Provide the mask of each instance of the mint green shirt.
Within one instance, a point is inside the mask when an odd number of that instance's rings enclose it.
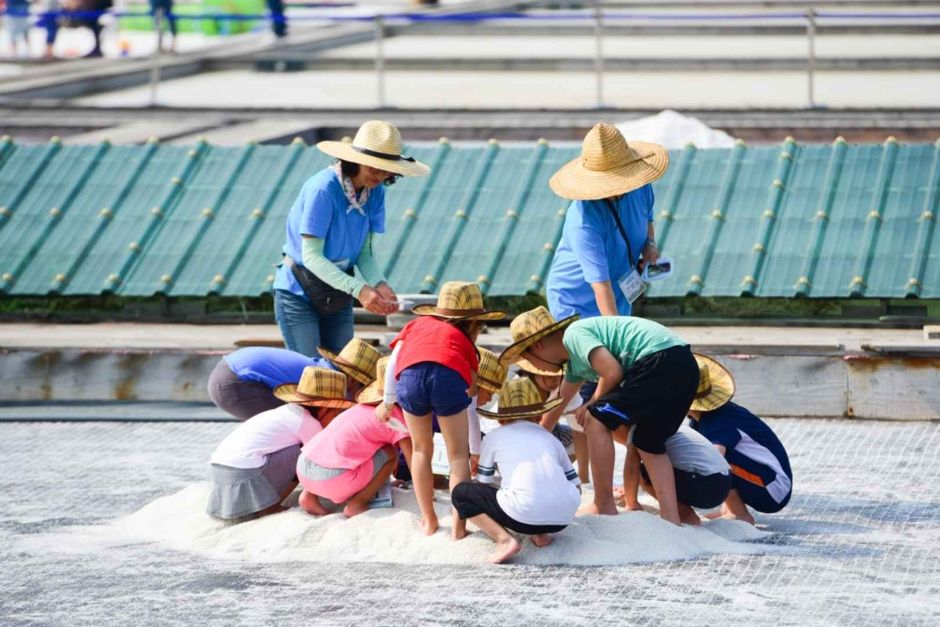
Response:
[[[591,367],[589,357],[592,350],[598,347],[604,347],[619,361],[625,371],[629,370],[637,360],[670,347],[688,345],[685,341],[660,324],[643,318],[627,316],[604,316],[580,320],[570,325],[566,330],[563,337],[563,343],[570,356],[565,376],[569,382],[590,381],[597,381],[598,375]]]

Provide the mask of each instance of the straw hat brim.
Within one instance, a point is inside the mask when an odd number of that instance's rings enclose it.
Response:
[[[349,408],[356,404],[355,401],[344,399],[312,397],[298,393],[296,384],[282,384],[273,390],[274,396],[283,401],[308,406],[343,409]]]
[[[669,165],[668,151],[662,146],[654,143],[633,141],[628,144],[642,158],[619,167],[603,171],[593,171],[585,168],[580,156],[564,165],[552,177],[549,182],[550,187],[558,195],[569,200],[597,200],[625,194],[657,180],[663,176]]]
[[[693,354],[700,367],[704,366],[708,370],[711,390],[705,397],[693,399],[690,409],[697,411],[712,411],[726,404],[733,396],[735,392],[735,384],[731,373],[722,365],[710,357],[696,353]]]
[[[447,313],[443,313],[434,305],[427,304],[414,306],[411,311],[416,315],[423,316],[432,316],[452,320],[471,320],[492,321],[504,319],[507,313],[499,311],[486,311],[482,313],[466,315],[458,315]]]
[[[490,392],[494,393],[494,394],[498,393],[502,386],[502,384],[498,384],[482,377],[478,374],[477,378],[477,382],[478,386],[483,388]]]
[[[340,369],[343,373],[364,385],[368,385],[374,381],[374,376],[359,369],[340,361],[338,355],[323,347],[319,347],[318,350],[320,354],[336,367]]]
[[[575,314],[561,320],[515,342],[507,347],[500,353],[499,360],[504,365],[518,362],[522,360],[521,354],[530,347],[545,337],[559,330],[563,330],[579,319],[579,314]],[[539,368],[527,361],[528,367],[523,369],[536,374],[557,375],[563,373],[561,368],[555,371],[550,371]]]
[[[521,411],[515,411],[511,408],[504,409],[500,406],[497,411],[492,411],[481,408],[476,409],[478,413],[490,418],[500,420],[507,420],[536,417],[557,407],[564,401],[561,397],[544,402],[538,408]]]
[[[350,143],[338,141],[321,141],[315,145],[321,152],[341,160],[365,165],[405,176],[427,176],[430,172],[430,167],[418,161],[410,161],[403,159],[397,160],[378,157],[359,152]]]
[[[380,386],[377,379],[371,383],[366,387],[357,395],[356,399],[358,403],[371,405],[383,402],[384,398],[383,392],[380,388]]]

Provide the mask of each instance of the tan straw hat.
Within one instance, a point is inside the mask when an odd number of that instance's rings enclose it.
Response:
[[[477,381],[479,386],[493,393],[498,393],[505,380],[508,373],[508,368],[500,363],[497,355],[491,351],[478,347],[479,361],[478,374]]]
[[[711,411],[717,409],[727,403],[735,393],[735,384],[731,373],[723,366],[715,360],[707,356],[695,353],[694,355],[699,367],[699,384],[690,409],[698,411]]]
[[[653,143],[635,141],[628,143],[616,127],[605,123],[599,123],[588,132],[583,142],[581,155],[565,165],[554,174],[549,182],[551,189],[558,195],[571,200],[596,200],[620,195],[639,188],[662,177],[669,164],[668,152],[663,146]]]
[[[389,356],[384,356],[379,359],[376,364],[376,378],[357,395],[356,399],[359,404],[377,404],[383,402],[384,398],[384,382],[389,360]]]
[[[513,343],[501,352],[499,359],[502,364],[516,363],[523,370],[536,374],[555,376],[561,374],[561,369],[547,370],[536,366],[521,355],[538,341],[555,332],[566,328],[580,317],[576,314],[556,322],[547,308],[540,306],[516,316],[510,325]]]
[[[402,155],[402,143],[400,133],[396,127],[389,122],[373,120],[362,124],[351,143],[339,141],[321,141],[316,145],[320,151],[344,161],[362,164],[389,172],[406,176],[424,176],[430,172],[430,168],[422,163]]]
[[[358,338],[353,338],[343,348],[338,355],[323,347],[318,349],[323,356],[348,376],[365,385],[370,384],[375,378],[376,364],[381,355],[376,349],[366,342]]]
[[[510,379],[504,383],[499,392],[498,407],[496,411],[491,411],[480,408],[476,411],[482,415],[499,420],[511,420],[538,416],[556,407],[562,403],[564,399],[558,398],[543,402],[537,386],[529,379],[524,377]]]
[[[482,294],[478,284],[470,282],[454,281],[448,281],[442,285],[436,306],[427,304],[415,306],[411,311],[417,315],[427,315],[441,318],[457,320],[498,320],[505,317],[505,312],[497,311],[486,311]]]
[[[345,399],[347,383],[346,377],[343,373],[320,367],[309,366],[304,369],[299,384],[284,384],[277,387],[273,393],[277,398],[286,402],[295,403],[306,406],[344,409],[353,406],[356,402]]]

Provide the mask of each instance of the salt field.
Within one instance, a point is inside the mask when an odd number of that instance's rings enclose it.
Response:
[[[5,625],[230,624],[591,624],[600,621],[665,624],[933,625],[940,619],[940,489],[933,480],[940,471],[940,424],[775,419],[771,424],[790,451],[796,486],[791,504],[780,515],[758,516],[758,530],[733,521],[710,522],[701,529],[675,528],[644,512],[611,519],[579,518],[548,549],[527,546],[515,564],[497,567],[480,563],[493,545],[478,533],[454,545],[443,532],[425,539],[415,529],[411,492],[395,491],[396,509],[375,510],[349,522],[334,516],[316,520],[296,510],[233,527],[202,515],[208,454],[233,425],[222,423],[0,423],[0,604],[0,623]]]

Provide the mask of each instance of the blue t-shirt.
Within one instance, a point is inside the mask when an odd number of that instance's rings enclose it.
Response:
[[[369,232],[383,233],[385,229],[385,216],[384,187],[380,185],[370,190],[369,197],[364,207],[364,216],[355,210],[347,211],[350,205],[334,169],[329,166],[308,179],[304,184],[288,215],[286,230],[286,243],[281,250],[302,265],[302,235],[308,235],[324,239],[324,255],[344,271],[355,263]],[[303,290],[287,266],[281,263],[276,274],[273,288],[288,291],[305,298]]]
[[[578,313],[583,318],[601,315],[590,283],[611,281],[619,315],[630,315],[632,309],[617,282],[633,268],[647,239],[648,225],[653,219],[654,194],[651,185],[647,184],[622,196],[615,204],[632,248],[633,260],[628,259],[628,250],[606,200],[572,202],[566,214],[562,237],[554,256],[547,280],[547,298],[549,310],[557,320]]]
[[[792,490],[792,471],[787,454],[780,440],[765,422],[745,408],[730,401],[716,410],[702,413],[700,420],[690,419],[690,426],[703,435],[714,444],[720,444],[726,448],[725,458],[732,467],[736,466],[753,475],[759,476],[767,489],[779,504]]]
[[[306,356],[286,349],[262,347],[250,347],[237,350],[223,357],[233,372],[240,380],[260,382],[272,389],[286,383],[298,383],[304,370],[308,365],[338,370],[333,364],[324,358]]]

